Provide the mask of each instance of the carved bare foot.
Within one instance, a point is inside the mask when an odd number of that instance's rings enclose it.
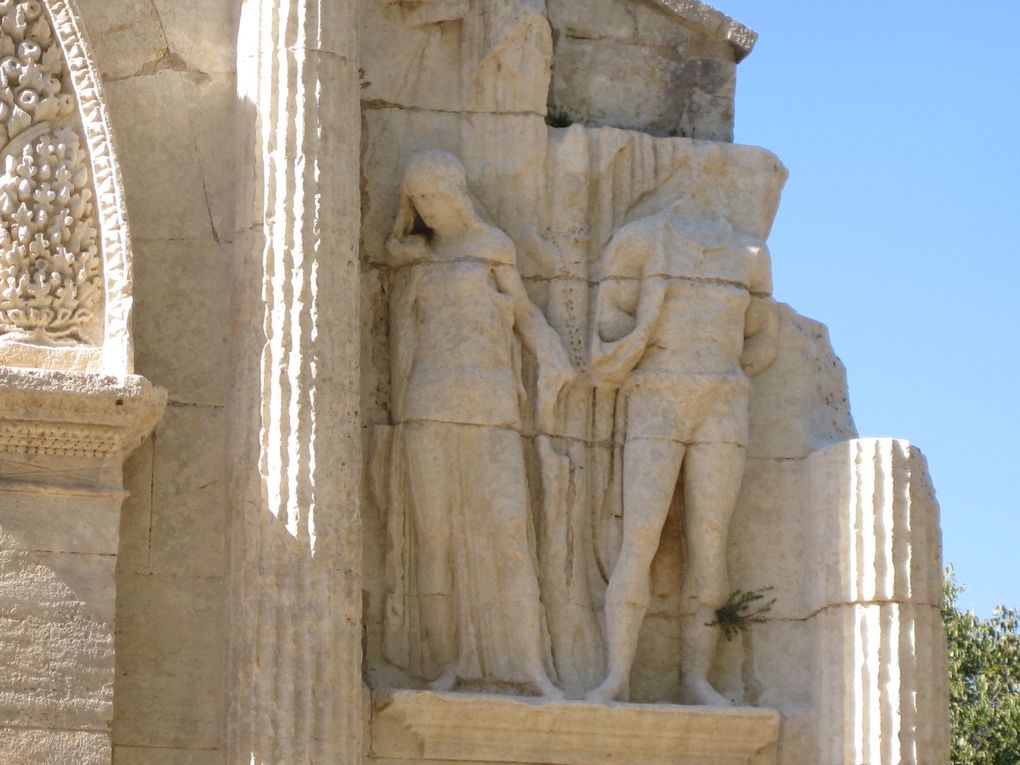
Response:
[[[453,690],[457,683],[458,679],[455,667],[451,666],[446,669],[439,677],[428,685],[429,690],[436,692],[445,692]]]
[[[734,702],[717,692],[706,679],[692,679],[685,682],[682,689],[681,697],[684,704],[720,707],[734,707]]]
[[[628,686],[628,679],[618,675],[610,674],[610,676],[598,687],[587,694],[584,700],[590,703],[608,703],[617,700],[623,700],[627,694]]]
[[[544,673],[533,676],[531,683],[532,689],[545,699],[555,701],[562,700],[566,697],[561,690],[555,686]]]

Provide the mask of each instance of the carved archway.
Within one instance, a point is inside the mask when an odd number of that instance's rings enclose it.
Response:
[[[130,245],[122,185],[98,72],[75,6],[66,0],[0,0],[0,277],[0,364],[7,366],[127,374],[133,370],[130,325],[131,295]]]

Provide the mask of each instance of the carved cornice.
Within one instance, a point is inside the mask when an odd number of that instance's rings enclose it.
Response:
[[[654,0],[657,4],[688,22],[700,26],[711,34],[727,41],[734,49],[738,63],[749,55],[757,42],[759,34],[713,7],[699,0]]]
[[[139,376],[116,377],[89,373],[0,368],[0,454],[75,458],[91,460],[122,460],[150,433],[162,414],[166,401],[166,393]]]

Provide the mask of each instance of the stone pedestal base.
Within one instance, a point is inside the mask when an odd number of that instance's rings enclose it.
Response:
[[[596,705],[579,702],[548,702],[538,699],[414,691],[381,691],[372,694],[368,762],[383,765],[501,763],[555,765],[775,765],[780,716],[776,710],[752,708],[716,708],[637,704]]]
[[[0,761],[7,765],[108,764],[111,760],[110,730],[114,673],[114,642],[115,566],[118,546],[123,460],[153,428],[163,409],[165,395],[139,376],[113,377],[81,372],[50,372],[4,369],[0,370],[0,689]]]

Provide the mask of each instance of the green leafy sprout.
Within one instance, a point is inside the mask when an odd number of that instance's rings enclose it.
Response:
[[[764,614],[771,611],[776,602],[776,598],[766,599],[767,595],[775,589],[771,585],[750,591],[735,590],[731,593],[726,603],[715,611],[716,621],[706,622],[706,626],[717,626],[721,628],[726,639],[731,640],[739,634],[748,630],[751,625],[765,622]]]

